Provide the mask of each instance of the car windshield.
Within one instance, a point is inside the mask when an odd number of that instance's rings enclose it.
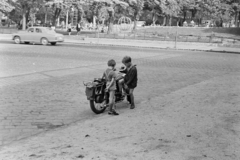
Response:
[[[50,33],[55,33],[53,34],[57,33],[53,30],[55,29],[50,28],[45,28],[45,32]]]

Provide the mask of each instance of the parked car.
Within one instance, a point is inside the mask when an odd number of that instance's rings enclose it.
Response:
[[[64,40],[64,36],[61,34],[56,33],[52,28],[46,27],[30,27],[25,31],[20,31],[12,35],[12,41],[13,39],[16,44],[21,44],[19,43],[23,42],[27,44],[32,43],[40,43],[44,45],[46,45],[49,43],[53,45],[56,45],[57,42],[63,42]]]

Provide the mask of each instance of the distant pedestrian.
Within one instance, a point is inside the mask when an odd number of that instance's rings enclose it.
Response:
[[[104,33],[104,27],[102,27],[101,32],[102,33]]]
[[[68,31],[67,29],[69,36],[71,35],[71,31],[72,27],[71,29],[71,23],[69,23],[68,26]]]
[[[77,36],[81,35],[80,34],[80,32],[82,28],[80,22],[79,22],[76,27],[77,32]]]

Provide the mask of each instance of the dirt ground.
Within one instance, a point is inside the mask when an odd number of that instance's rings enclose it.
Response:
[[[126,107],[119,107],[120,111],[125,110],[125,113],[118,116],[109,116],[107,113],[96,116],[96,118],[82,122],[75,123],[69,126],[40,134],[34,137],[16,142],[0,149],[0,160],[22,160],[41,159],[62,160],[79,159],[120,160],[199,160],[240,160],[240,97],[240,75],[230,73],[225,75],[213,78],[194,85],[192,85],[170,93],[144,101],[137,105],[136,109],[132,110]],[[118,105],[127,106],[126,102]]]

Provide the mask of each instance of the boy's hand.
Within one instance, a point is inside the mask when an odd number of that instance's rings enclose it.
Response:
[[[128,86],[125,84],[124,85],[124,86],[127,90]]]

